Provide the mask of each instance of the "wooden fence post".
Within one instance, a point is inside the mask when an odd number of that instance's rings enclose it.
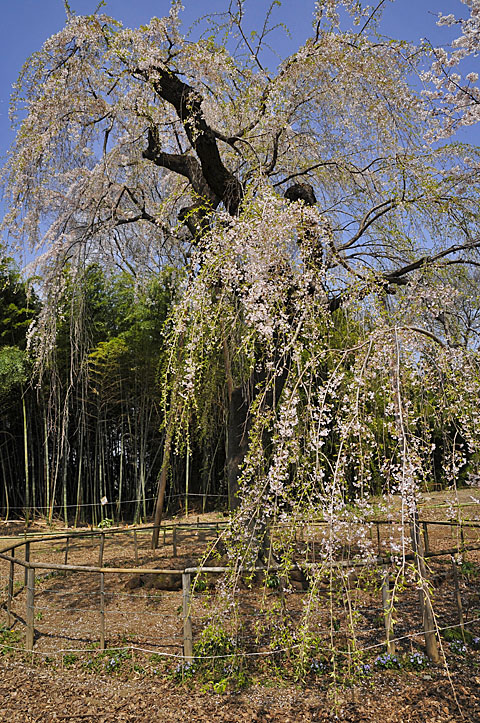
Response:
[[[11,606],[13,597],[14,581],[14,568],[15,564],[12,558],[9,564],[9,577],[8,582],[7,605],[7,617],[6,624],[9,629],[13,624],[13,617],[11,613]],[[11,557],[14,558],[15,556],[15,549],[11,549]]]
[[[102,571],[100,574],[100,650],[105,650],[105,601],[104,578],[104,574]]]
[[[105,547],[105,533],[101,532],[99,554],[98,566],[103,568],[104,545]]]
[[[451,555],[452,570],[453,574],[455,601],[457,609],[459,620],[461,630],[463,638],[465,639],[464,630],[464,625],[463,608],[460,591],[458,573],[457,565],[455,559],[453,555]]]
[[[34,606],[35,584],[35,568],[29,567],[27,570],[27,590],[26,613],[26,650],[31,651],[33,650],[35,630],[34,629]]]
[[[138,547],[138,545],[137,532],[135,528],[133,535],[134,533],[134,543],[135,559],[135,563],[138,567],[139,562]]]
[[[66,539],[64,558],[64,564],[66,565],[68,564],[69,544],[70,537],[68,535]],[[66,575],[66,570],[65,573]]]
[[[175,524],[173,527],[172,537],[173,553],[173,557],[177,557],[177,528]]]
[[[463,549],[465,548],[465,540],[463,526],[460,522],[460,531],[462,550],[462,559],[465,561],[467,558],[467,550]]]
[[[377,520],[376,524],[377,536],[377,543],[378,555],[381,556],[381,543],[380,528],[380,524]]]
[[[192,621],[191,623],[191,575],[188,573],[183,573],[182,576],[183,610],[183,624],[184,652],[184,657],[187,661],[191,662],[193,658]]]
[[[386,644],[387,652],[393,655],[395,652],[395,644],[392,640],[393,634],[393,598],[390,597],[390,584],[388,568],[385,568],[382,581],[382,600],[384,615],[384,620],[386,636]]]
[[[429,538],[428,531],[428,525],[427,521],[422,523],[423,529],[423,530],[424,552],[427,556],[430,552]]]
[[[440,659],[435,631],[435,622],[431,600],[428,588],[428,584],[427,573],[424,556],[424,549],[422,536],[420,532],[418,520],[418,513],[415,514],[411,524],[412,547],[416,557],[416,564],[420,580],[419,595],[419,604],[423,622],[426,650],[427,655],[433,663],[438,663]]]
[[[30,560],[30,542],[26,542],[24,547],[25,547],[25,561],[27,564]],[[27,586],[28,568],[24,568],[24,584],[25,588]]]

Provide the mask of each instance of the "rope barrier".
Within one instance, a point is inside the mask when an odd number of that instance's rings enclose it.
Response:
[[[27,651],[23,648],[13,646],[8,644],[0,643],[0,648],[11,650],[29,655],[34,654],[42,656],[56,655],[68,653],[99,653],[104,654],[110,652],[131,650],[151,654],[161,655],[165,657],[191,661],[192,656],[178,655],[171,653],[159,653],[155,650],[132,645],[119,647],[109,647],[102,651],[97,648],[65,648],[46,651],[32,650]],[[279,653],[290,652],[303,646],[300,642],[293,645],[268,651],[245,652],[240,650],[229,654],[202,656],[193,656],[194,660],[201,660],[229,659],[239,654],[243,657],[256,657],[278,655]],[[419,631],[392,638],[391,642],[397,642],[418,637],[422,637],[429,632],[439,633],[449,629],[459,628],[458,624],[434,628],[427,631]],[[363,652],[386,646],[385,641],[353,650],[337,650],[340,655],[355,656]],[[463,625],[467,626],[480,621],[480,617],[466,621]],[[325,634],[330,635],[331,631],[326,629]]]
[[[154,497],[149,497],[147,498],[139,498],[127,500],[113,500],[103,504],[99,500],[98,502],[74,504],[59,504],[46,506],[38,505],[32,505],[30,510],[61,510],[74,508],[99,507],[105,507],[108,505],[120,506],[118,505],[149,502],[157,499]],[[185,493],[171,494],[166,497],[169,499],[185,499],[185,497],[217,498],[228,499],[228,494],[213,494],[193,493],[189,492]],[[0,511],[4,511],[23,510],[27,509],[27,505],[15,506],[6,506],[0,507]]]

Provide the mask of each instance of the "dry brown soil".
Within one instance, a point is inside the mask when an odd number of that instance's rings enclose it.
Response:
[[[75,721],[232,721],[339,721],[386,723],[480,721],[480,650],[468,644],[466,654],[458,653],[448,640],[443,643],[448,664],[418,670],[381,670],[333,689],[329,675],[311,675],[300,685],[279,670],[257,667],[252,671],[247,688],[219,693],[197,678],[183,680],[173,674],[179,660],[171,656],[181,655],[182,637],[181,591],[152,588],[147,577],[134,580],[128,574],[106,574],[106,635],[109,648],[131,646],[135,651],[108,673],[108,659],[98,654],[99,618],[99,573],[48,574],[47,570],[37,570],[35,601],[35,654],[23,653],[25,609],[24,572],[16,566],[14,607],[16,638],[0,658],[0,722]],[[171,532],[167,533],[165,546],[154,553],[149,549],[150,535],[138,533],[138,567],[180,569],[197,562],[208,540],[216,538],[214,529],[204,534],[193,531],[179,534],[177,557],[173,557]],[[458,622],[449,558],[431,564],[431,574],[435,581],[435,608],[441,628]],[[374,656],[382,651],[381,601],[377,593],[357,599],[363,610],[358,623],[360,648],[379,644],[366,659],[373,666]],[[132,533],[106,537],[103,564],[109,567],[132,567],[136,564]],[[474,574],[480,562],[478,551],[467,555],[473,573],[462,578],[461,589],[465,617],[470,621],[480,617],[480,578]],[[395,633],[399,638],[421,630],[416,591],[413,587],[402,594]],[[99,540],[86,539],[69,545],[68,562],[74,564],[98,564]],[[51,540],[31,546],[31,560],[60,564],[64,562],[65,542]],[[260,614],[261,597],[267,595],[273,604],[279,599],[276,590],[242,590],[240,608],[253,618]],[[442,505],[453,497],[446,493],[427,494],[421,516],[430,520],[443,520],[451,513]],[[458,533],[437,525],[429,530],[431,548],[444,549],[457,545]],[[198,637],[213,592],[195,595],[193,609],[194,639]],[[309,592],[296,589],[287,594],[286,604],[293,621],[299,616]],[[480,496],[462,490],[460,503],[472,506],[462,508],[463,518],[476,519]],[[13,535],[23,534],[22,522],[0,525],[0,548],[4,548]],[[400,655],[422,650],[423,636],[406,637],[397,644]],[[0,562],[0,589],[3,602],[8,578],[8,563]],[[466,531],[466,543],[478,542],[477,530]],[[200,516],[201,522],[223,522],[219,515]],[[262,653],[262,649],[246,636],[248,650]],[[480,638],[480,622],[474,622],[467,629]],[[318,610],[318,626],[325,625],[325,611]],[[44,534],[45,524],[29,530]],[[305,530],[304,540],[319,533]],[[196,522],[196,514],[187,521]],[[381,529],[382,540],[388,534]]]

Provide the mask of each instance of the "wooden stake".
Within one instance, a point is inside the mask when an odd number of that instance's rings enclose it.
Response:
[[[135,559],[135,564],[137,565],[139,564],[138,545],[137,532],[135,529],[133,533],[134,537],[134,541]]]
[[[427,521],[422,523],[423,529],[423,530],[424,552],[427,556],[430,552],[429,538],[428,531],[428,525]]]
[[[454,586],[455,601],[457,609],[459,620],[461,630],[463,638],[465,639],[464,630],[464,623],[463,608],[460,591],[458,573],[457,565],[454,557],[452,554],[451,558]]]
[[[415,513],[411,526],[412,544],[413,550],[416,555],[417,568],[420,580],[419,595],[419,604],[423,622],[426,650],[427,655],[433,663],[438,663],[440,659],[435,631],[435,622],[431,600],[428,590],[427,581],[427,572],[425,563],[423,541],[419,528],[418,517],[418,513]]]
[[[166,543],[166,529],[167,528],[163,527],[163,543],[164,547]]]
[[[104,577],[103,571],[100,575],[100,650],[105,650],[105,600]]]
[[[7,605],[7,618],[6,623],[8,629],[13,625],[13,617],[11,613],[11,606],[13,597],[14,581],[14,568],[15,564],[13,558],[9,564],[9,571]],[[11,554],[12,558],[15,556],[15,549],[11,549]]]
[[[462,550],[462,554],[463,560],[467,560],[467,552],[465,548],[465,543],[463,526],[461,524],[460,527],[460,531]]]
[[[67,565],[68,563],[69,544],[70,537],[67,537],[66,540],[64,558],[64,564]]]
[[[30,560],[30,542],[26,542],[24,547],[25,547],[25,561],[27,564]],[[25,568],[24,573],[24,584],[25,588],[27,586],[28,568]]]
[[[33,650],[35,630],[34,629],[34,606],[35,584],[35,568],[31,567],[27,569],[27,590],[26,613],[26,650],[31,651]]]
[[[172,537],[173,551],[173,557],[177,557],[177,528],[174,524],[173,529]]]
[[[384,620],[386,635],[386,644],[387,652],[393,655],[395,652],[395,644],[392,640],[393,634],[393,601],[390,597],[390,582],[388,569],[385,569],[382,582],[382,600],[384,615]]]
[[[379,522],[376,522],[377,536],[377,540],[378,554],[380,557],[381,553],[381,541],[380,530],[380,526]]]
[[[182,576],[183,611],[184,627],[184,656],[186,660],[191,662],[193,658],[192,622],[191,621],[191,575],[188,573],[183,573]]]
[[[102,531],[100,538],[99,558],[98,565],[100,567],[104,566],[103,565],[104,548],[105,544],[105,535]]]

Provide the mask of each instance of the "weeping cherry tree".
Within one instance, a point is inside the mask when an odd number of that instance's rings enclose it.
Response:
[[[456,55],[382,36],[380,13],[350,0],[312,2],[312,34],[298,50],[268,70],[268,48],[280,33],[271,4],[261,30],[250,34],[245,16],[248,1],[227,2],[225,13],[202,19],[195,36],[182,34],[180,3],[173,1],[169,15],[134,30],[100,13],[79,17],[69,12],[66,26],[26,62],[12,98],[19,129],[3,177],[12,202],[5,222],[11,235],[36,247],[46,291],[44,310],[32,340],[40,356],[49,354],[55,300],[67,261],[74,270],[83,259],[130,270],[140,280],[170,265],[183,269],[181,289],[164,332],[168,350],[163,376],[164,437],[153,543],[156,547],[172,456],[189,453],[192,439],[219,439],[225,450],[225,482],[233,515],[229,543],[234,569],[269,561],[288,567],[296,521],[319,518],[328,523],[328,538],[320,556],[325,565],[337,558],[347,539],[365,559],[376,556],[370,541],[351,522],[368,516],[372,494],[400,494],[402,530],[415,523],[418,493],[439,473],[443,484],[475,480],[479,437],[478,295],[475,280],[480,242],[478,227],[479,149],[450,141],[454,126],[475,121],[479,100],[473,77],[454,94],[450,69],[478,47],[478,3],[470,1],[469,48]],[[410,536],[405,532],[390,554],[404,560]],[[269,533],[274,524],[286,530],[280,538]],[[471,107],[458,108],[461,91]]]

